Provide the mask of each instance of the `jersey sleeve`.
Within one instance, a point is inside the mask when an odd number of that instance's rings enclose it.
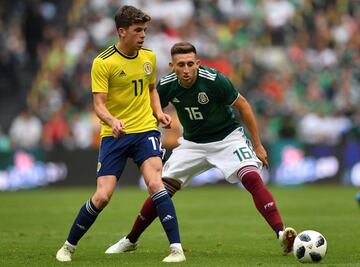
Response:
[[[221,73],[218,73],[217,77],[216,82],[215,81],[216,86],[221,93],[222,101],[227,105],[232,105],[237,98],[239,94],[237,90],[234,87],[231,81]]]
[[[91,82],[92,92],[101,92],[108,93],[108,85],[109,81],[108,72],[104,60],[100,58],[95,58],[93,62],[92,68],[91,71]]]

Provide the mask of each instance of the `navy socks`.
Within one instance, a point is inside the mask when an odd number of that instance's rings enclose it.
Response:
[[[151,197],[156,207],[157,212],[160,220],[167,235],[170,244],[176,243],[180,243],[180,239],[179,232],[178,223],[174,206],[172,201],[169,195],[166,190],[167,189],[163,189],[155,193]]]
[[[72,226],[69,234],[67,240],[72,245],[76,246],[78,242],[91,226],[93,224],[101,210],[95,207],[90,198],[82,207],[79,212]]]

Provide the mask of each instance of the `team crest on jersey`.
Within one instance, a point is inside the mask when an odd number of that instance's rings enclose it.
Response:
[[[198,95],[198,103],[203,104],[207,104],[209,101],[209,99],[206,93],[204,92],[200,92]]]
[[[143,66],[144,72],[148,75],[150,75],[152,72],[153,68],[151,63],[149,62],[145,62]]]

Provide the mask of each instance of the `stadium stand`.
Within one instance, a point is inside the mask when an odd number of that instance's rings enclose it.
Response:
[[[219,69],[231,78],[237,88],[253,105],[257,114],[259,125],[265,144],[272,144],[285,140],[293,140],[312,145],[320,144],[337,145],[347,138],[360,140],[360,128],[360,9],[357,0],[343,1],[339,0],[319,1],[275,0],[262,1],[240,0],[217,0],[205,1],[175,0],[171,1],[81,0],[66,1],[44,0],[31,1],[15,0],[0,2],[0,59],[0,118],[1,138],[6,145],[12,123],[21,111],[28,109],[43,123],[43,137],[38,145],[43,149],[50,150],[59,146],[66,149],[90,149],[99,146],[97,120],[92,111],[90,83],[90,71],[92,60],[99,51],[114,43],[113,13],[121,4],[131,4],[139,6],[153,17],[145,45],[156,52],[158,59],[158,77],[168,73],[168,49],[177,40],[187,40],[197,45],[203,64]],[[61,120],[62,129],[53,127],[55,119]],[[165,142],[171,149],[176,142]],[[16,149],[16,143],[10,143],[12,149]]]

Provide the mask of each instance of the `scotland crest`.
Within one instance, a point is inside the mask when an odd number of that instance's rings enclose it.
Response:
[[[209,99],[205,92],[202,92],[198,93],[198,103],[203,104],[207,104],[209,101]]]
[[[143,66],[143,69],[146,75],[150,75],[152,72],[153,68],[151,63],[149,62],[145,62]]]

